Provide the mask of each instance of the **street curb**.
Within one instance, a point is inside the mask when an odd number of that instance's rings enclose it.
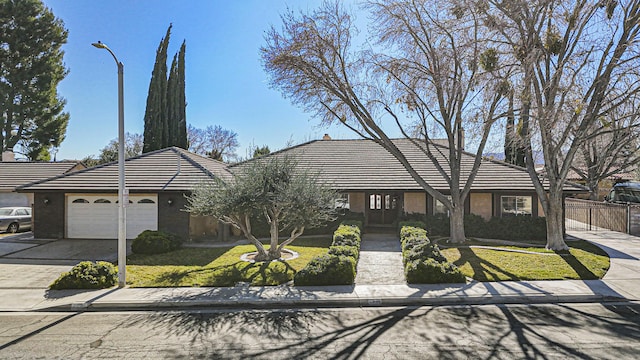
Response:
[[[619,297],[589,294],[581,295],[508,296],[480,297],[405,298],[377,298],[327,299],[292,300],[272,299],[240,300],[205,300],[149,302],[145,301],[106,301],[58,305],[30,310],[42,312],[55,311],[99,312],[118,311],[168,311],[186,309],[241,309],[245,310],[294,308],[298,309],[311,308],[364,308],[387,307],[420,306],[441,306],[490,305],[512,305],[574,303],[598,303],[632,301],[623,297]]]

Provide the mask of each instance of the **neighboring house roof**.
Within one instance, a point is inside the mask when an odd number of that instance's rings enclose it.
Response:
[[[266,155],[262,157],[230,166],[230,170],[238,169],[248,162],[271,156],[281,156],[288,155],[294,157],[300,166],[319,173],[320,178],[329,183],[337,190],[423,190],[396,158],[380,145],[371,140],[316,140]],[[473,191],[494,191],[498,190],[517,191],[536,191],[526,169],[499,161],[483,159],[477,175],[472,185]],[[450,186],[425,154],[407,139],[392,140],[416,170],[435,190],[448,191]],[[434,143],[432,151],[448,173],[448,167],[445,162],[448,155],[448,148]],[[464,152],[462,160],[462,179],[466,178],[475,160],[474,154]],[[564,190],[583,192],[584,188],[568,183]]]
[[[126,187],[132,192],[185,191],[191,190],[199,183],[218,177],[224,180],[231,178],[232,174],[228,171],[224,163],[186,151],[176,147],[169,147],[130,158],[125,160]],[[69,174],[66,174],[45,180],[36,182],[19,187],[18,190],[22,192],[50,191],[99,192],[114,192],[118,190],[118,162],[112,162]]]
[[[13,161],[9,162],[0,162],[0,192],[10,192],[14,191],[16,187],[29,183],[76,171],[82,169],[87,168],[80,162],[76,161],[54,162],[30,162]]]

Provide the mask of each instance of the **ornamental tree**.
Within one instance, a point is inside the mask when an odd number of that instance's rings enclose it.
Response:
[[[252,160],[235,165],[234,178],[225,182],[218,178],[210,182],[200,184],[188,198],[187,211],[195,214],[211,216],[240,230],[243,234],[256,247],[258,254],[255,261],[267,261],[281,258],[282,249],[302,235],[305,229],[318,227],[336,219],[336,213],[333,204],[338,195],[315,174],[299,167],[294,160],[285,156],[269,156],[256,160]],[[264,217],[270,228],[270,246],[267,250],[253,233],[252,222],[260,217]],[[288,236],[283,242],[279,241],[279,232],[289,232]]]

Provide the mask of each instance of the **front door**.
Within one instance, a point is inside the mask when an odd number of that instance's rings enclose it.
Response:
[[[375,193],[369,193],[367,200],[367,223],[370,225],[389,225],[395,222],[398,216],[400,206],[399,193],[377,192]]]

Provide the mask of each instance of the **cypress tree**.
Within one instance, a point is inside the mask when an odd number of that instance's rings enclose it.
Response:
[[[181,47],[179,53],[174,56],[170,70],[169,75],[167,91],[168,117],[168,141],[164,146],[176,146],[184,149],[188,148],[186,124],[186,109],[185,86],[185,52],[186,44],[184,41]]]
[[[174,145],[184,149],[188,149],[186,114],[186,101],[185,62],[186,42],[183,40],[178,56],[177,79],[178,84],[175,95],[176,101],[178,105],[176,121],[177,125],[176,141],[175,141]]]
[[[505,157],[505,162],[513,164],[518,166],[525,167],[525,155],[522,138],[521,128],[516,129],[515,124],[515,115],[513,98],[513,94],[510,94],[509,101],[509,111],[508,111],[506,128],[504,149]]]
[[[173,58],[169,73],[167,92],[167,98],[168,130],[167,128],[168,136],[166,146],[172,146],[176,144],[178,130],[177,126],[178,122],[177,123],[179,105],[176,97],[178,84],[177,79],[177,53]]]
[[[168,132],[167,125],[167,67],[166,63],[167,59],[167,52],[172,25],[170,25],[167,30],[165,37],[161,40],[156,53],[156,59],[152,73],[147,100],[147,104],[144,119],[144,141],[143,152],[148,152],[163,148],[166,141]]]

